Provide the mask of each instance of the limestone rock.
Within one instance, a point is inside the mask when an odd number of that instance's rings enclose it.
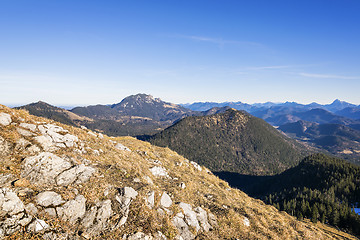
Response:
[[[8,156],[11,152],[11,144],[6,141],[5,139],[0,136],[0,156]]]
[[[126,187],[119,189],[119,195],[115,196],[117,197],[116,199],[123,205],[129,205],[132,199],[135,199],[138,194],[132,187]]]
[[[249,227],[250,227],[250,221],[246,216],[245,218],[244,216],[243,221],[244,226]]]
[[[166,169],[160,166],[155,166],[151,168],[150,169],[151,173],[155,176],[162,177],[169,177],[168,173],[167,173]]]
[[[0,187],[8,187],[12,184],[10,183],[16,179],[14,175],[10,174],[0,174]]]
[[[35,134],[27,130],[20,128],[18,128],[16,129],[18,133],[25,137],[31,137],[35,135]]]
[[[96,137],[98,136],[94,133],[90,131],[88,131],[88,134],[94,137]]]
[[[26,205],[25,208],[26,212],[31,215],[36,215],[38,213],[38,209],[36,207],[33,203],[30,203]]]
[[[20,123],[20,124],[19,126],[26,129],[33,131],[31,132],[36,132],[37,128],[37,126],[33,124],[24,123]]]
[[[40,145],[44,150],[45,151],[51,151],[55,149],[56,149],[56,148],[53,143],[51,138],[48,136],[40,135],[42,136],[38,136],[33,139],[40,144]]]
[[[25,149],[31,146],[31,143],[25,139],[23,138],[21,138],[17,140],[15,146],[15,150],[20,151],[22,151],[27,150]]]
[[[159,231],[154,234],[154,239],[159,240],[167,240],[167,237],[161,232]]]
[[[173,225],[178,229],[179,233],[181,238],[184,239],[190,240],[195,238],[194,234],[189,230],[189,226],[187,224],[184,220],[184,214],[180,213],[179,213],[175,215],[175,216],[172,220]]]
[[[24,211],[25,207],[23,203],[18,197],[15,192],[7,188],[0,188],[0,217],[7,215],[14,215]]]
[[[18,222],[20,226],[21,225],[23,227],[27,226],[30,222],[31,224],[32,218],[33,220],[32,216],[28,216],[24,218],[23,218]]]
[[[119,189],[119,193],[115,198],[120,204],[120,212],[122,215],[122,216],[119,222],[116,227],[122,226],[122,225],[126,223],[128,216],[129,212],[129,208],[132,200],[135,199],[138,194],[132,187],[126,187]]]
[[[213,228],[212,227],[209,223],[208,220],[208,215],[206,211],[200,207],[196,207],[194,210],[196,214],[197,219],[200,224],[202,229],[206,232]]]
[[[47,152],[44,152],[32,157],[27,157],[24,161],[22,168],[21,177],[27,178],[32,184],[42,186],[50,186],[55,184],[55,177],[72,166],[69,162],[51,153]]]
[[[35,145],[34,145],[30,146],[30,147],[26,149],[29,154],[31,155],[39,153],[41,151],[40,148],[39,148]]]
[[[199,171],[203,171],[202,170],[201,166],[197,163],[193,161],[190,161],[190,162],[194,167],[196,169]]]
[[[148,193],[148,197],[146,199],[147,205],[151,208],[153,208],[155,204],[155,193],[156,192],[152,191]]]
[[[20,230],[22,226],[21,223],[20,225],[22,218],[26,215],[23,213],[19,213],[21,214],[12,215],[7,218],[3,218],[1,221],[0,230],[0,237],[4,237],[5,235],[9,235],[14,233]]]
[[[108,219],[112,216],[111,200],[106,200],[101,202],[99,207],[97,211],[96,219],[96,223],[93,228],[94,229],[97,231],[101,231],[104,230],[107,225],[107,223]]]
[[[196,213],[193,211],[191,205],[186,203],[181,202],[179,205],[179,206],[183,211],[185,216],[185,220],[188,225],[194,227],[196,231],[198,231],[200,230],[200,226],[198,222]]]
[[[74,224],[77,220],[82,218],[85,215],[86,207],[85,205],[86,199],[83,195],[78,195],[74,200],[70,200],[67,202],[61,207],[57,207],[56,209],[58,214],[63,220],[68,221],[72,224]]]
[[[62,186],[66,186],[72,184],[72,183],[79,184],[83,183],[89,180],[92,175],[95,171],[95,169],[91,167],[86,166],[83,164],[81,164],[63,172],[59,175],[56,178],[57,185]]]
[[[163,207],[168,208],[172,205],[172,201],[169,195],[165,192],[164,191],[160,200],[160,205]]]
[[[37,195],[35,200],[38,205],[45,207],[54,206],[58,206],[64,203],[65,202],[62,198],[61,195],[55,192],[51,191],[44,191],[46,192],[42,192]]]
[[[115,146],[115,148],[123,151],[127,151],[131,152],[131,150],[125,146],[119,143],[118,142]]]
[[[39,219],[35,219],[28,227],[28,231],[35,232],[35,233],[38,232],[42,231],[49,228],[50,226],[43,220]]]
[[[146,234],[142,232],[138,232],[128,237],[127,240],[153,240],[153,237],[150,235],[146,235]]]
[[[10,124],[12,121],[10,114],[5,113],[1,112],[3,113],[0,113],[0,125],[6,126]]]
[[[57,215],[56,214],[56,210],[53,208],[46,208],[45,210],[44,208],[44,213],[51,217],[56,217]]]
[[[78,141],[78,137],[67,133],[68,131],[64,129],[61,127],[51,124],[48,124],[44,125],[37,126],[40,131],[42,135],[35,138],[35,140],[41,144],[45,151],[50,151],[54,149],[54,147],[71,147],[75,146]]]

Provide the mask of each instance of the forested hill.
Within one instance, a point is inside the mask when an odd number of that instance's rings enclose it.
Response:
[[[208,167],[213,171],[226,171],[254,175],[269,175],[279,173],[295,165],[301,160],[303,148],[294,141],[286,137],[273,127],[261,119],[252,116],[244,112],[230,109],[225,112],[209,116],[193,117],[188,117],[159,133],[146,140],[158,146],[168,147],[189,159],[195,161]]]

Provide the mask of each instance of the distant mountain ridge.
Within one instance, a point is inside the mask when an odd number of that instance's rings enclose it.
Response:
[[[360,131],[351,128],[341,124],[320,124],[301,120],[297,122],[293,123],[288,123],[280,126],[278,129],[286,133],[287,135],[299,140],[301,140],[314,145],[315,146],[324,149],[337,156],[348,160],[354,163],[360,164]]]
[[[74,126],[86,126],[87,128],[101,132],[111,136],[133,136],[154,134],[171,125],[175,122],[187,116],[197,116],[213,114],[225,111],[229,107],[220,108],[216,108],[203,112],[192,111],[181,106],[163,101],[150,95],[144,94],[137,94],[126,97],[119,103],[107,105],[94,105],[83,107],[76,107],[69,111],[40,101],[19,107],[19,108],[28,110],[31,114],[48,118],[66,124]]]
[[[228,106],[235,109],[240,110],[244,110],[250,113],[266,109],[273,107],[291,107],[300,108],[304,110],[310,110],[314,108],[321,108],[334,113],[338,111],[342,110],[346,108],[351,108],[360,109],[360,105],[357,105],[336,99],[332,103],[323,105],[314,102],[309,104],[302,104],[294,102],[275,103],[271,102],[250,104],[241,102],[240,101],[236,102],[220,102],[222,103],[214,102],[197,102],[189,104],[180,104],[183,106],[194,111],[205,111],[210,109],[214,107],[223,107]]]

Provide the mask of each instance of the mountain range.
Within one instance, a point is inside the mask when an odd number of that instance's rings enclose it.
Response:
[[[167,148],[157,147],[130,137],[110,137],[87,129],[83,129],[59,123],[49,119],[34,116],[23,110],[16,110],[0,105],[0,156],[2,160],[0,167],[0,239],[124,239],[128,240],[147,239],[258,239],[357,239],[353,236],[326,225],[302,221],[258,200],[252,198],[239,190],[232,188],[206,168],[188,160]]]
[[[304,110],[302,111],[310,110],[316,108],[321,108],[334,113],[341,111],[347,108],[346,112],[353,112],[351,111],[358,112],[360,109],[360,105],[356,105],[337,99],[330,104],[326,104],[322,105],[314,102],[310,104],[300,104],[295,102],[275,103],[271,102],[250,104],[239,102],[224,102],[220,103],[214,102],[197,102],[190,104],[181,104],[185,107],[194,111],[205,111],[214,107],[221,107],[228,106],[235,109],[240,110],[244,110],[252,114],[253,112],[268,109],[274,107],[278,107],[293,108],[299,110]],[[349,116],[354,117],[354,119],[359,119],[356,114],[351,115],[344,113]]]
[[[316,124],[337,124],[351,129],[360,130],[360,120],[356,120],[359,113],[359,106],[338,100],[330,104],[324,105],[314,103],[306,105],[292,102],[280,103],[276,103],[248,104],[239,102],[211,103],[195,103],[181,106],[163,101],[150,95],[142,94],[137,94],[125,98],[120,102],[116,104],[104,105],[96,105],[84,107],[76,107],[70,110],[61,109],[42,102],[35,103],[19,107],[27,110],[32,114],[53,119],[60,122],[76,126],[82,126],[113,136],[134,136],[153,135],[169,127],[181,119],[190,116],[205,116],[223,112],[232,107],[239,109],[244,109],[251,114],[255,116],[263,119],[285,133],[310,146],[315,147],[357,163],[359,158],[359,145],[356,138],[350,139],[344,136],[337,135],[337,131],[330,133],[323,133],[306,137],[294,134],[287,124],[295,123],[299,121],[304,121]],[[197,109],[203,111],[193,111]]]

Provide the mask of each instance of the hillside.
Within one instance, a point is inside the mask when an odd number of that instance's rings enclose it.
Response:
[[[18,109],[25,109],[30,112],[29,113],[33,115],[47,118],[52,119],[56,121],[61,123],[70,125],[75,126],[79,123],[90,121],[94,121],[92,119],[79,115],[61,108],[53,106],[47,103],[40,101],[39,102],[33,103],[19,107],[15,108]]]
[[[130,137],[111,138],[94,132],[65,125],[30,115],[24,111],[10,109],[0,104],[0,154],[2,161],[0,168],[0,238],[13,239],[120,239],[157,239],[258,239],[355,239],[351,236],[335,230],[325,231],[310,223],[298,221],[289,215],[250,197],[238,190],[230,188],[227,183],[219,179],[208,170],[166,148],[157,147]]]
[[[352,162],[359,164],[360,158],[360,131],[354,129],[340,124],[320,124],[311,122],[301,121],[297,121],[299,122],[285,124],[279,127],[280,130],[284,132],[288,135],[306,143],[310,143],[319,148],[324,149],[333,154],[339,157],[344,158]]]
[[[151,143],[159,146],[168,147],[189,159],[205,166],[214,171],[225,171],[256,175],[269,175],[279,173],[295,165],[300,161],[303,147],[283,135],[277,130],[262,120],[240,111],[229,109],[224,113],[208,116],[194,117],[190,117],[183,119],[172,126],[159,133],[146,139]]]
[[[328,223],[354,233],[360,236],[360,216],[351,210],[360,203],[360,167],[340,159],[320,154],[316,154],[305,158],[301,161],[299,165],[275,176],[266,177],[243,176],[230,173],[218,173],[222,178],[228,180],[232,185],[244,190],[252,196],[263,199],[268,203],[274,205],[279,209],[286,211],[290,214],[299,218],[308,218],[315,222],[319,221]]]

